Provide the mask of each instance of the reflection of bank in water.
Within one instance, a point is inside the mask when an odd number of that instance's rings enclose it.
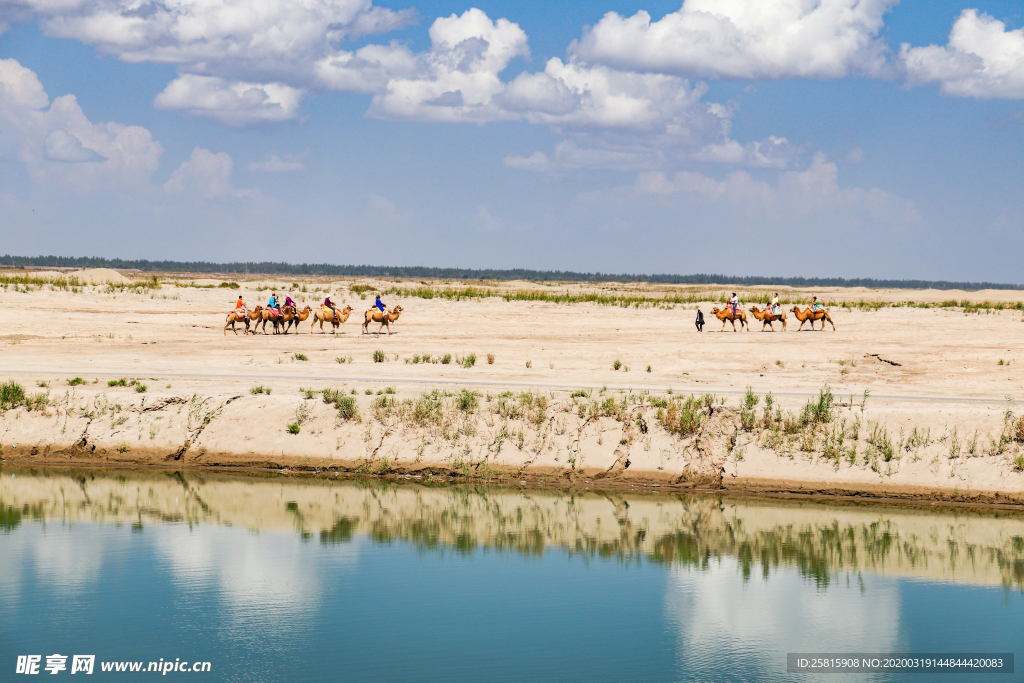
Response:
[[[253,530],[294,530],[304,539],[316,538],[325,545],[346,543],[359,534],[380,542],[404,541],[426,550],[473,552],[480,547],[529,554],[558,549],[587,556],[647,561],[704,570],[729,559],[745,577],[791,567],[823,588],[845,571],[1024,588],[1024,514],[1002,512],[950,511],[724,498],[720,496],[652,495],[397,483],[372,479],[327,480],[203,473],[52,470],[35,472],[5,469],[0,477],[0,531],[10,532],[26,519],[127,524],[181,523],[241,526]]]

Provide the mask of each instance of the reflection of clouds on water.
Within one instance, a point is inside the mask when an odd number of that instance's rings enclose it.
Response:
[[[0,599],[16,600],[24,582],[30,574],[39,582],[60,595],[71,598],[81,593],[98,579],[104,561],[110,561],[129,539],[122,531],[103,526],[86,524],[71,526],[44,525],[29,522],[2,539],[3,550],[0,554]]]
[[[296,533],[255,533],[238,528],[174,525],[155,528],[154,548],[161,561],[167,565],[175,582],[186,594],[213,589],[219,591],[225,618],[229,625],[249,629],[254,625],[261,626],[260,632],[276,631],[283,627],[294,626],[307,619],[323,595],[324,580],[343,572],[354,570],[358,561],[359,537],[345,544],[324,549],[314,540],[304,542]]]
[[[787,652],[869,652],[884,653],[900,651],[900,598],[897,582],[868,574],[848,576],[841,575],[824,590],[818,590],[794,568],[783,567],[773,571],[767,580],[757,576],[744,583],[739,563],[733,558],[726,558],[706,571],[678,568],[671,570],[666,590],[666,616],[678,631],[678,657],[681,669],[690,675],[704,673],[709,675],[726,670],[745,672],[748,679],[784,678]],[[873,680],[871,676],[843,674],[844,681]]]

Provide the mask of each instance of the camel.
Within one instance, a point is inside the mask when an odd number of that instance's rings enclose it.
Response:
[[[762,322],[762,331],[764,331],[766,326],[772,331],[775,331],[772,324],[775,320],[781,322],[783,331],[786,331],[786,318],[785,311],[781,310],[778,314],[772,315],[767,308],[763,312],[756,306],[752,306],[750,310],[753,316],[758,320]]]
[[[285,307],[282,311],[281,322],[284,327],[284,334],[287,334],[291,326],[294,325],[297,331],[298,327],[298,323],[306,320],[311,312],[311,308],[307,305],[302,311],[297,311],[295,307]]]
[[[244,334],[250,334],[250,320],[256,320],[262,317],[262,307],[258,305],[246,315],[242,313],[237,309],[228,314],[226,320],[227,323],[224,328],[224,332],[225,336],[229,326],[237,336],[237,330],[234,323],[244,321],[245,325]]]
[[[332,329],[335,329],[348,320],[352,310],[349,305],[345,305],[344,308],[340,309],[336,317],[332,311],[326,311],[322,308],[314,312],[310,333],[312,334],[317,323],[319,322],[321,333],[324,333],[323,325],[326,321],[332,325]]]
[[[745,313],[742,309],[738,309],[735,313],[732,312],[731,307],[725,310],[721,311],[715,306],[711,312],[723,322],[723,326],[722,331],[724,331],[726,322],[731,322],[733,327],[733,331],[736,331],[735,326],[735,322],[739,319],[741,326],[741,330],[745,325],[748,332],[750,332]]]
[[[813,312],[808,308],[801,312],[798,307],[794,306],[792,311],[800,322],[800,330],[805,322],[810,321],[811,329],[814,330],[813,323],[818,320],[822,320],[822,326],[819,331],[824,330],[824,322],[828,321],[832,326],[835,332],[835,326],[827,311],[823,310]]]
[[[284,306],[280,314],[269,308],[262,310],[262,325],[261,329],[264,335],[266,333],[265,328],[268,321],[272,323],[273,327],[273,334],[279,334],[279,326],[283,325],[285,311],[290,307]]]
[[[386,325],[391,335],[390,323],[397,321],[402,310],[401,305],[397,305],[390,311],[382,312],[375,308],[369,310],[365,312],[365,318],[362,327],[363,333],[367,334],[367,326],[372,322],[377,322],[382,324],[378,330],[377,335]]]

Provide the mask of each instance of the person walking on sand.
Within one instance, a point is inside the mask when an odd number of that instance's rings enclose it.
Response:
[[[702,312],[698,307],[697,312],[697,316],[695,322],[698,332],[702,332],[702,328],[704,325],[704,317]]]

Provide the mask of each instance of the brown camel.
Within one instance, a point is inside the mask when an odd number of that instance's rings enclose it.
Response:
[[[785,311],[781,310],[778,314],[772,315],[768,309],[762,311],[756,306],[752,306],[750,310],[753,316],[758,320],[762,322],[762,331],[764,331],[766,326],[773,331],[775,331],[772,324],[775,320],[781,322],[783,331],[786,331],[786,318]]]
[[[244,321],[245,325],[244,334],[250,334],[250,320],[257,320],[261,318],[262,312],[262,307],[258,305],[251,311],[246,314],[242,313],[237,309],[228,314],[226,320],[227,323],[224,328],[224,332],[225,336],[229,326],[237,336],[237,330],[234,323]]]
[[[279,328],[283,323],[283,317],[285,312],[289,307],[286,306],[282,308],[280,315],[276,310],[268,308],[262,310],[262,324],[261,329],[264,335],[266,333],[265,329],[267,322],[271,322],[273,326],[273,334],[279,334]]]
[[[298,327],[298,323],[306,320],[311,312],[311,308],[307,305],[302,311],[297,311],[295,307],[284,307],[282,310],[281,323],[284,327],[284,334],[287,334],[291,326],[294,325],[297,331]]]
[[[711,312],[723,322],[723,326],[722,331],[724,331],[726,322],[731,322],[733,327],[733,331],[736,331],[735,324],[738,319],[741,325],[741,329],[746,325],[747,331],[749,331],[749,326],[747,323],[745,311],[739,309],[733,314],[731,307],[721,311],[715,306]]]
[[[364,334],[367,334],[367,327],[370,322],[375,322],[382,323],[376,334],[379,334],[382,329],[387,326],[389,331],[389,335],[392,334],[390,327],[390,323],[397,321],[402,310],[401,306],[397,305],[390,311],[382,312],[375,308],[369,310],[365,312],[364,321],[362,328]]]
[[[835,332],[835,326],[827,311],[823,310],[812,312],[810,308],[801,311],[795,305],[792,311],[801,324],[799,329],[802,329],[803,324],[809,321],[811,325],[811,329],[814,330],[813,323],[818,320],[822,321],[822,326],[819,331],[824,330],[824,322],[828,321],[832,326]]]
[[[324,333],[323,324],[329,322],[334,330],[349,319],[352,310],[349,305],[346,305],[338,311],[338,316],[335,316],[333,311],[327,310],[325,311],[322,307],[313,314],[310,333],[312,334],[317,323],[319,322],[321,333]]]

